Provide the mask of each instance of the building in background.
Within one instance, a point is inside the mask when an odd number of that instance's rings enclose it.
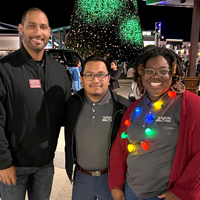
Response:
[[[20,45],[20,41],[19,36],[20,38],[18,31],[18,26],[4,23],[2,22],[0,22],[0,57],[7,55],[9,53],[18,49]]]

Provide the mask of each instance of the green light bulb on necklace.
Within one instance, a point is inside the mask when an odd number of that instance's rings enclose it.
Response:
[[[152,130],[150,128],[146,128],[145,130],[145,134],[149,136],[152,134]]]

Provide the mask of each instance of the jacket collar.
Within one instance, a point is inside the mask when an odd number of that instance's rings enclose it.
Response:
[[[109,89],[109,90],[111,94],[112,99],[113,97],[113,101],[114,105],[117,104],[121,105],[121,103],[119,101],[118,95],[116,93]],[[81,97],[82,101],[83,100],[84,94],[84,88],[83,88],[77,92],[77,95]]]
[[[23,45],[22,43],[21,49],[20,47],[19,51],[21,54],[21,55],[23,62],[24,63],[30,66],[35,69],[39,68],[38,67],[37,64],[27,51]],[[45,57],[42,59],[46,59],[46,57],[45,52],[44,51],[44,55]]]

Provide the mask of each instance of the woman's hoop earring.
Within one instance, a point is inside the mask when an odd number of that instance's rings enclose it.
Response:
[[[141,97],[146,93],[146,89],[144,87],[140,86],[138,87],[137,85],[136,90],[136,95],[140,97]],[[143,88],[143,93],[141,93],[141,92]],[[141,89],[141,87],[142,87],[142,88]]]
[[[171,87],[172,90],[177,93],[183,93],[185,90],[186,89],[184,84],[183,83],[179,81],[180,82],[177,82],[173,85]]]

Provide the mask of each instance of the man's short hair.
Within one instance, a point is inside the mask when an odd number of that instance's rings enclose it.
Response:
[[[37,11],[42,12],[46,15],[42,10],[36,7],[32,7],[34,8],[31,8],[25,11],[22,16],[21,23],[23,25],[25,21],[27,13],[31,11]]]
[[[80,74],[81,74],[82,77],[83,75],[83,74],[85,67],[86,63],[91,61],[98,62],[100,61],[104,63],[108,72],[109,72],[109,67],[108,67],[106,62],[103,58],[98,56],[92,55],[93,56],[88,56],[90,57],[86,58],[84,65],[82,66],[82,70]]]

